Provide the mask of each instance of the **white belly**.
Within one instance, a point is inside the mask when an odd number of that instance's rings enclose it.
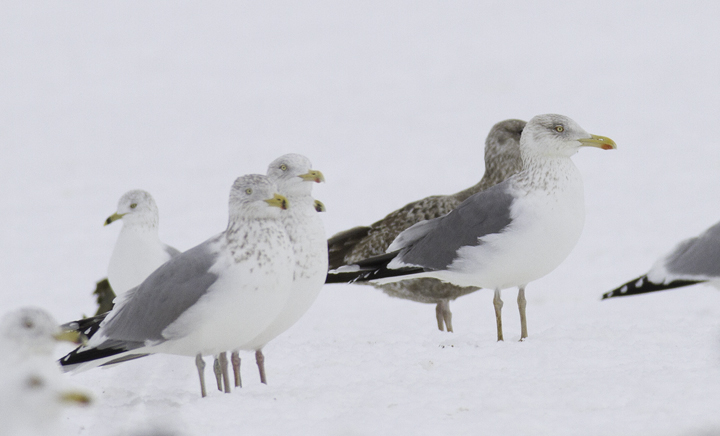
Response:
[[[132,232],[123,232],[119,236],[112,254],[108,269],[108,279],[113,290],[118,296],[142,283],[151,273],[170,259],[170,254],[166,251],[164,246],[156,236]]]

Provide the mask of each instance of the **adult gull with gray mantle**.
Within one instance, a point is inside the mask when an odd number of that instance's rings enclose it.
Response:
[[[460,286],[472,286],[493,289],[498,340],[503,340],[501,312],[501,289],[519,286],[518,300],[521,322],[521,341],[527,337],[525,289],[528,283],[549,274],[567,257],[579,239],[584,223],[584,197],[582,177],[570,157],[582,147],[590,146],[608,150],[617,148],[609,138],[589,134],[570,118],[560,115],[537,115],[526,124],[520,139],[520,150],[523,166],[521,172],[486,190],[472,195],[453,211],[442,217],[418,223],[401,233],[388,248],[387,254],[367,259],[331,272],[327,282],[367,281],[388,282],[409,278],[431,277]]]
[[[277,186],[264,175],[250,175],[237,178],[230,192],[228,225],[225,231],[195,247],[174,257],[151,274],[137,287],[125,293],[105,319],[101,321],[99,329],[84,347],[80,347],[59,360],[65,370],[77,370],[118,363],[153,353],[161,353],[196,356],[202,396],[206,396],[203,355],[217,354],[244,344],[262,332],[278,315],[288,298],[294,260],[287,233],[280,223],[280,214],[288,207],[287,200],[277,193]]]
[[[279,193],[287,198],[292,207],[282,214],[280,220],[289,237],[294,255],[293,278],[289,297],[279,315],[257,336],[239,348],[243,350],[255,351],[256,361],[259,370],[261,383],[268,384],[264,364],[263,347],[295,324],[308,310],[316,299],[324,283],[328,266],[327,245],[323,224],[318,214],[318,207],[321,211],[325,207],[311,197],[313,184],[324,182],[324,177],[321,171],[313,170],[309,158],[299,154],[286,154],[274,160],[268,167],[267,176],[277,183]],[[240,386],[240,358],[236,349],[231,356],[235,378],[235,386]]]
[[[441,195],[431,196],[408,204],[369,226],[360,226],[338,233],[328,240],[329,268],[336,269],[373,256],[383,254],[396,237],[404,230],[421,221],[440,217],[450,212],[472,195],[493,186],[520,171],[522,164],[519,147],[520,135],[526,123],[522,120],[510,119],[495,124],[490,131],[485,142],[485,172],[482,178],[476,185],[452,195]],[[436,304],[436,317],[439,330],[453,331],[449,301],[478,290],[477,286],[462,287],[430,278],[419,278],[399,281],[382,285],[368,282],[390,296],[425,303]]]
[[[657,260],[648,273],[628,282],[617,288],[604,294],[602,299],[634,295],[682,287],[700,283],[706,283],[720,289],[720,221],[698,236],[683,241],[676,245],[671,252]]]

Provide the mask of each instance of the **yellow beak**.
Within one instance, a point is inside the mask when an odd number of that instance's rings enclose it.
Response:
[[[325,180],[324,175],[319,171],[315,170],[311,170],[307,173],[303,174],[298,177],[302,178],[305,181],[312,181],[318,183],[324,182]]]
[[[326,211],[326,207],[325,206],[322,202],[318,200],[314,200],[314,202],[315,210],[318,212],[324,212]]]
[[[77,331],[71,330],[64,330],[52,336],[58,341],[65,341],[70,342],[75,344],[84,345],[87,343],[87,337],[83,334]]]
[[[577,140],[582,143],[583,146],[590,146],[600,148],[604,150],[618,149],[616,143],[611,139],[603,136],[595,135],[591,135],[591,137]]]
[[[284,210],[285,210],[289,207],[288,201],[285,197],[281,195],[276,193],[273,197],[274,198],[263,200],[271,206],[276,207],[278,207]]]
[[[104,226],[108,225],[117,220],[121,219],[125,214],[121,214],[115,213],[113,214],[105,220]]]
[[[87,405],[91,403],[91,399],[88,395],[78,391],[69,391],[61,393],[61,401],[67,403],[71,403],[79,405]]]

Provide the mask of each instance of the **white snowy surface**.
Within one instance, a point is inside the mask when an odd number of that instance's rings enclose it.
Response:
[[[368,224],[408,202],[432,194],[452,193],[478,182],[482,174],[482,143],[496,121],[553,112],[570,116],[589,132],[615,139],[618,151],[582,150],[574,159],[585,179],[587,221],[574,253],[555,271],[527,288],[530,340],[521,344],[514,290],[504,291],[506,343],[496,343],[491,293],[483,290],[452,303],[456,334],[437,332],[433,306],[392,299],[367,286],[327,285],[305,318],[265,348],[269,386],[260,385],[251,354],[243,355],[244,388],[229,395],[216,392],[201,400],[192,358],[156,356],[66,377],[95,395],[93,407],[65,410],[61,424],[68,435],[116,436],[165,429],[181,435],[230,434],[275,435],[359,435],[396,434],[706,435],[720,432],[720,293],[706,285],[600,302],[601,294],[643,273],[676,242],[699,233],[720,219],[720,138],[717,133],[720,116],[720,4],[712,2],[510,2],[504,1],[310,2],[48,2],[8,0],[0,14],[0,311],[38,304],[63,322],[94,312],[93,283],[104,276],[119,227],[102,227],[121,193],[138,187],[150,191],[160,206],[160,238],[183,251],[226,227],[228,193],[235,176],[264,172],[269,162],[287,152],[305,153],[328,180],[313,192],[329,209],[323,216],[328,235],[355,225]]]

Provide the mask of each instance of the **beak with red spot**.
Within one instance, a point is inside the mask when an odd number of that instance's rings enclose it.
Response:
[[[301,174],[299,177],[305,181],[309,181],[317,183],[320,183],[325,181],[325,179],[323,175],[320,171],[315,170],[311,170],[304,174]]]
[[[599,148],[606,150],[617,149],[616,143],[611,139],[603,136],[595,135],[591,135],[591,138],[577,139],[583,146],[589,146]]]

